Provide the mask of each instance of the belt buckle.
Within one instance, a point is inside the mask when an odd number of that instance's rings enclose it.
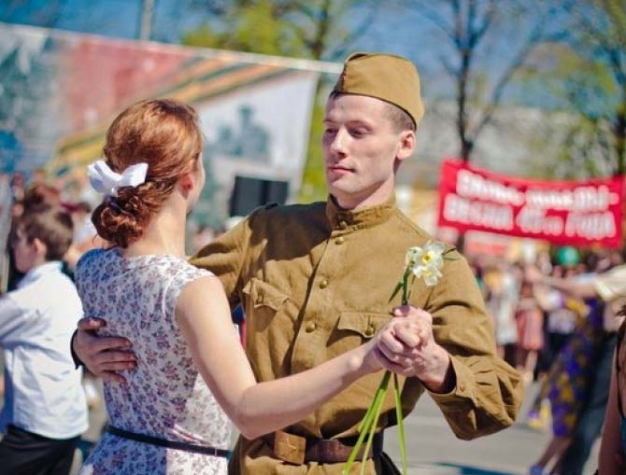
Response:
[[[281,431],[276,431],[274,438],[274,455],[281,460],[297,465],[302,465],[305,459],[306,443],[306,438]]]

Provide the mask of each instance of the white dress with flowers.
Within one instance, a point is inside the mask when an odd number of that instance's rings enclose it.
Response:
[[[229,448],[231,437],[231,424],[196,370],[174,316],[176,300],[186,284],[200,277],[211,275],[208,271],[197,269],[182,259],[165,255],[140,256],[127,259],[115,250],[94,250],[86,253],[78,263],[76,274],[77,286],[83,303],[85,316],[105,318],[107,326],[100,334],[125,336],[132,341],[132,349],[138,359],[137,369],[123,372],[127,385],[105,383],[104,390],[109,423],[118,428],[159,438],[225,449]],[[81,468],[80,475],[114,474],[123,475],[195,474],[227,474],[227,459],[161,447],[104,433],[100,441]]]

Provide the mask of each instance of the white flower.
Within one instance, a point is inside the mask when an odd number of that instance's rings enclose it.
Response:
[[[423,278],[426,286],[434,286],[442,276],[441,269],[443,266],[443,258],[444,246],[440,243],[428,241],[423,248],[418,246],[410,248],[406,255],[405,261],[407,266],[417,278]]]

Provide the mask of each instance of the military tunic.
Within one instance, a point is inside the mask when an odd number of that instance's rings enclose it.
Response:
[[[356,212],[341,210],[330,197],[327,203],[259,208],[233,229],[201,250],[191,261],[195,265],[209,269],[220,277],[232,306],[241,303],[245,311],[247,330],[246,351],[258,381],[268,381],[306,370],[359,345],[374,335],[390,318],[391,309],[400,304],[400,296],[388,302],[404,270],[406,252],[412,246],[423,246],[431,237],[408,219],[391,200],[383,205]],[[435,286],[429,288],[420,280],[415,281],[410,303],[433,314],[434,338],[451,354],[457,385],[450,394],[431,394],[458,438],[469,439],[501,430],[513,423],[520,405],[522,389],[518,373],[496,355],[493,325],[484,310],[483,300],[467,261],[453,249],[444,262],[443,276]],[[289,432],[307,437],[328,438],[354,436],[382,378],[382,371],[362,378],[303,420],[288,428]],[[273,458],[271,445],[265,437],[250,441],[240,437],[231,466],[231,474],[339,474],[343,465],[310,463],[307,467],[292,465]],[[401,379],[403,412],[407,415],[425,390],[417,378]],[[389,391],[378,426],[383,428],[396,424],[393,394]]]

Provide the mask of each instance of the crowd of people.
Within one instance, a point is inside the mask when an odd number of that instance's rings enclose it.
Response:
[[[87,401],[81,400],[81,368],[102,379],[109,422],[100,441],[84,462],[81,473],[230,473],[234,474],[313,473],[322,465],[326,474],[340,474],[358,440],[360,421],[367,414],[384,369],[398,373],[402,411],[407,415],[425,392],[433,397],[456,436],[468,440],[505,429],[517,419],[525,384],[537,381],[539,390],[526,418],[536,427],[549,406],[553,438],[530,470],[530,475],[579,475],[603,424],[622,295],[626,295],[626,280],[615,274],[623,265],[621,253],[560,248],[518,265],[504,259],[473,265],[448,244],[434,283],[417,279],[404,300],[388,300],[401,275],[408,250],[434,239],[399,211],[394,196],[397,170],[416,150],[416,129],[424,113],[418,73],[412,63],[395,55],[361,53],[349,57],[326,105],[323,145],[329,197],[326,203],[261,207],[220,233],[187,221],[205,182],[198,116],[191,106],[168,99],[140,101],[121,112],[108,129],[103,157],[87,169],[90,186],[69,190],[36,171],[27,186],[22,176],[4,176],[12,225],[1,243],[10,255],[0,298],[0,339],[5,359],[15,360],[22,346],[43,348],[59,362],[53,377],[68,385],[56,402],[19,388],[33,386],[10,366],[4,404],[0,464],[18,473],[67,474],[86,417]],[[390,398],[383,400],[372,446],[359,455],[369,474],[398,473],[383,447],[383,431],[398,423],[395,402]],[[38,387],[52,387],[39,354],[21,357],[29,366],[28,377],[44,380]],[[82,413],[67,415],[62,434],[46,429],[61,402]],[[247,331],[241,346],[232,329],[234,308],[245,318]],[[623,445],[613,439],[603,447],[605,468]],[[233,452],[229,451],[231,422],[242,433]],[[54,338],[31,344],[51,327],[57,321]],[[29,315],[38,315],[39,326],[31,327]],[[32,299],[45,292],[52,300]],[[63,283],[65,292],[48,290]]]
[[[520,371],[526,384],[536,381],[538,389],[524,421],[534,429],[547,429],[549,425],[553,436],[529,471],[530,475],[581,475],[595,440],[600,435],[609,396],[609,380],[616,333],[622,320],[618,311],[626,300],[626,284],[623,280],[623,254],[616,250],[579,250],[568,246],[554,247],[553,252],[541,252],[533,262],[510,262],[500,259],[488,265],[474,265],[485,299],[487,309],[493,320],[499,353]]]

